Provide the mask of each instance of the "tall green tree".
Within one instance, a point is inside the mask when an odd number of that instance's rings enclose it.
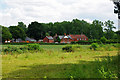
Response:
[[[79,34],[83,33],[83,29],[81,21],[77,19],[73,19],[72,22],[73,27],[73,31],[72,34]]]
[[[91,25],[91,30],[90,28],[91,32],[90,30],[91,38],[94,39],[100,39],[103,35],[103,29],[102,25],[103,27],[103,22],[102,22],[98,20],[94,20],[92,24]]]
[[[28,36],[37,40],[38,42],[39,39],[43,39],[44,38],[46,33],[45,30],[45,26],[41,23],[39,23],[35,21],[36,22],[32,22],[32,23],[28,25],[28,33],[27,31]]]
[[[12,35],[12,36],[15,40],[19,38],[22,38],[20,39],[25,40],[26,36],[25,32],[24,31],[21,27],[17,26],[10,26],[9,28],[10,32]]]
[[[5,40],[9,40],[12,39],[12,35],[7,27],[2,26],[2,42],[5,42]]]
[[[113,39],[114,33],[113,29],[116,29],[116,27],[114,27],[114,22],[109,20],[107,22],[106,20],[104,24],[105,30],[104,28],[105,32],[105,37],[108,39]]]
[[[18,26],[22,28],[25,32],[26,34],[27,31],[27,29],[26,25],[22,22],[18,22]]]

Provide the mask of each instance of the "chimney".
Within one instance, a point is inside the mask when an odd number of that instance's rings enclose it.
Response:
[[[57,33],[55,35],[57,38]]]

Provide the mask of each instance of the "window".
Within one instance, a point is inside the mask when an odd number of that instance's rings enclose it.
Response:
[[[81,38],[80,39],[81,41]]]
[[[85,39],[86,41],[86,38]]]

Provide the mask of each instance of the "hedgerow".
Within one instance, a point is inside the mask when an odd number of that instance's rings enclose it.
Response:
[[[26,52],[29,51],[42,51],[43,50],[40,46],[39,44],[29,44],[23,47],[17,47],[13,46],[15,47],[11,46],[6,47],[8,48],[3,49],[3,53],[6,54],[10,54],[17,53],[21,54]]]

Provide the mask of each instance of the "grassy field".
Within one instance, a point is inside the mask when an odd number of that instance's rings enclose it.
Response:
[[[113,59],[112,61],[117,58],[117,49],[115,50],[107,51],[97,51],[91,50],[89,49],[90,45],[80,45],[81,47],[74,52],[66,52],[62,51],[62,47],[66,45],[39,45],[45,50],[41,52],[27,52],[23,54],[17,54],[9,55],[11,54],[3,55],[2,56],[2,72],[3,78],[72,78],[70,77],[77,78],[102,78],[106,77],[107,75],[104,72],[102,75],[101,72],[103,71],[109,73],[107,69],[108,67],[110,71],[116,75],[109,74],[115,77],[117,77],[117,68],[116,63],[112,62],[109,63],[111,64],[107,64],[108,62],[108,61],[104,59],[110,59],[106,56],[110,55],[108,56]],[[10,45],[13,46],[20,47],[25,45]],[[7,48],[7,45],[3,45],[3,48]],[[102,67],[106,67],[106,69],[104,71],[102,68]],[[99,58],[99,62],[98,60]],[[103,75],[105,74],[105,76]]]

